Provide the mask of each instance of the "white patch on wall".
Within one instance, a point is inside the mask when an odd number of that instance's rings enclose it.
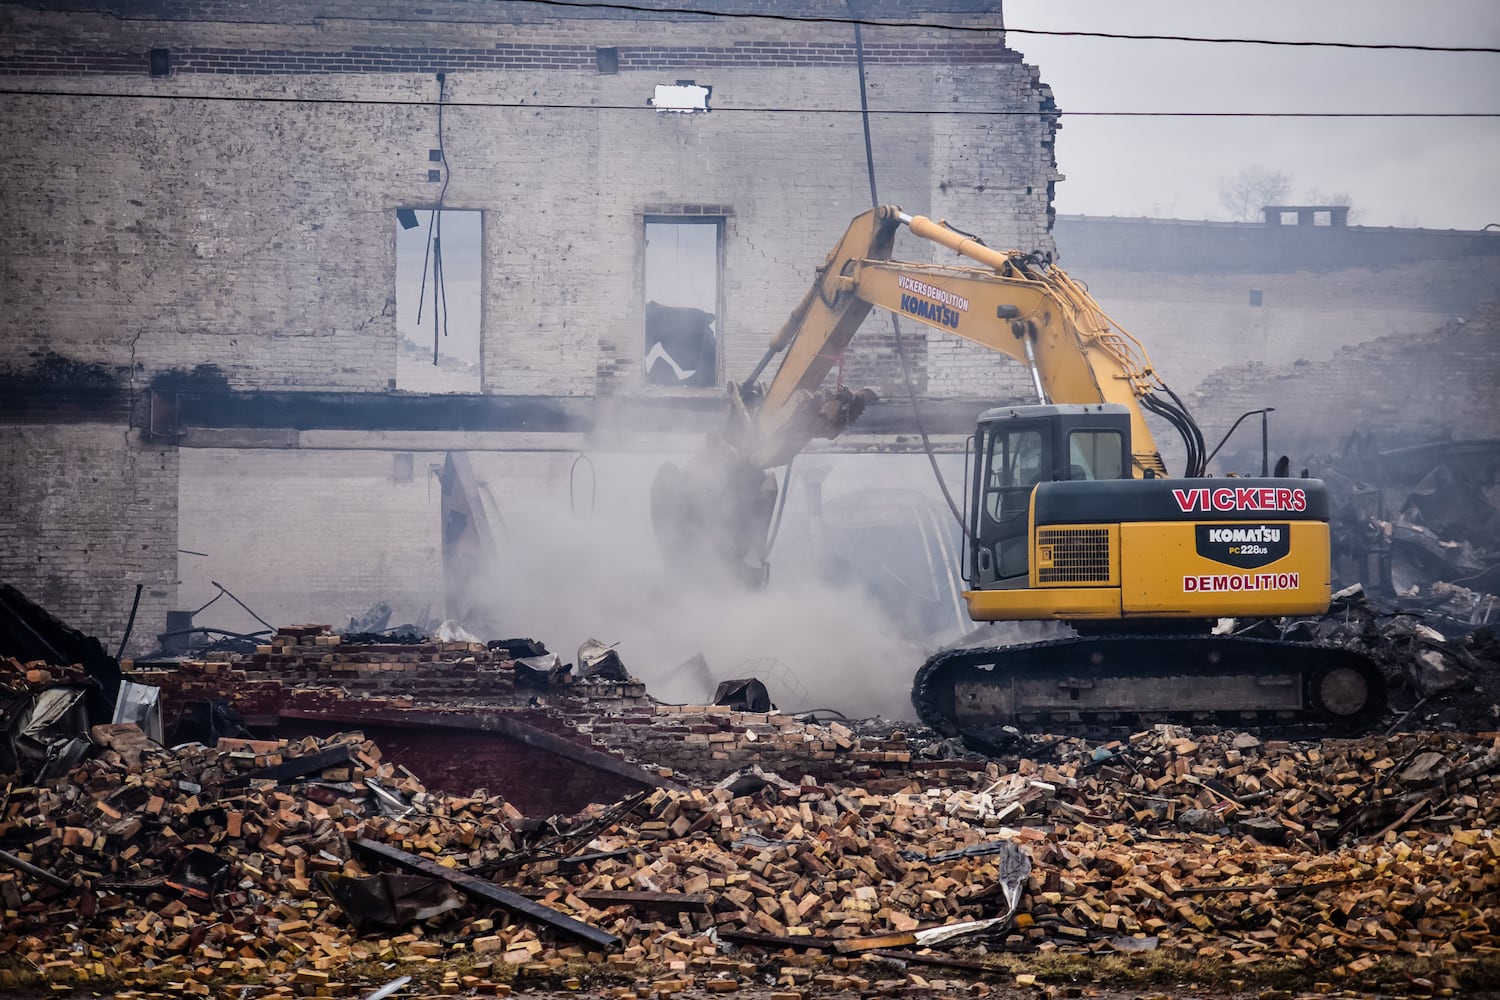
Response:
[[[674,85],[656,85],[653,97],[647,103],[660,112],[676,112],[681,113],[708,112],[711,87],[697,85],[692,80],[680,80]]]

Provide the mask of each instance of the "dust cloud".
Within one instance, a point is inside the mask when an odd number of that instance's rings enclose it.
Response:
[[[498,474],[487,477],[496,552],[492,570],[471,596],[476,622],[495,636],[538,638],[567,662],[586,638],[614,644],[628,670],[662,701],[704,703],[720,680],[754,676],[763,681],[782,711],[833,708],[851,717],[912,718],[909,694],[913,674],[939,643],[898,626],[896,618],[855,583],[838,586],[820,579],[809,556],[810,536],[793,501],[772,559],[771,579],[764,589],[752,590],[705,572],[681,576],[669,574],[656,548],[648,505],[649,481],[667,456],[597,456],[590,463],[587,502],[580,503],[576,460],[571,456],[554,457],[547,494],[519,497],[495,493]],[[486,479],[486,459],[475,454],[476,475]]]

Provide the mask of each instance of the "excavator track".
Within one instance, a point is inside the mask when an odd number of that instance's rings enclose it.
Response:
[[[1275,730],[1360,731],[1377,720],[1387,705],[1385,683],[1378,665],[1364,655],[1343,647],[1317,643],[1201,634],[1084,635],[1015,645],[947,650],[935,655],[921,667],[913,683],[912,701],[922,721],[939,733],[991,743],[1003,726],[1034,732],[1098,734],[1140,729],[1159,722]]]

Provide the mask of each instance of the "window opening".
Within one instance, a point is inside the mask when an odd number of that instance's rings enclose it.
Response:
[[[645,323],[644,362],[645,380],[648,385],[686,387],[712,387],[717,384],[720,266],[723,219],[647,218],[645,225]]]
[[[402,391],[429,393],[477,393],[481,391],[482,245],[482,212],[442,209],[440,236],[431,209],[398,209],[396,223],[396,298],[397,344],[396,387]],[[434,282],[433,267],[441,266],[442,283]],[[437,353],[433,351],[435,322],[437,330]]]

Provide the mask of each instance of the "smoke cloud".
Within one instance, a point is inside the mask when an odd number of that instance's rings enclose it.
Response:
[[[755,591],[730,582],[708,568],[685,576],[669,574],[654,543],[648,501],[650,480],[666,456],[595,456],[582,467],[572,455],[534,456],[529,460],[547,466],[507,480],[519,457],[471,455],[491,508],[496,551],[491,570],[472,594],[475,624],[497,636],[539,638],[567,661],[586,638],[615,644],[624,664],[661,700],[703,703],[711,698],[716,681],[752,676],[764,681],[781,710],[833,708],[852,716],[912,717],[909,689],[916,670],[941,640],[916,633],[899,621],[904,608],[878,604],[857,578],[838,585],[824,581],[816,565],[817,530],[794,480],[767,587]],[[867,482],[871,469],[910,485],[904,463],[886,456],[883,463],[843,455],[832,464],[859,470],[832,485]],[[518,495],[502,485],[532,483],[532,495]],[[700,654],[709,674],[688,662]],[[944,565],[938,571],[951,578],[958,567]],[[545,492],[534,492],[541,481],[551,484]],[[935,583],[919,579],[914,590]]]

